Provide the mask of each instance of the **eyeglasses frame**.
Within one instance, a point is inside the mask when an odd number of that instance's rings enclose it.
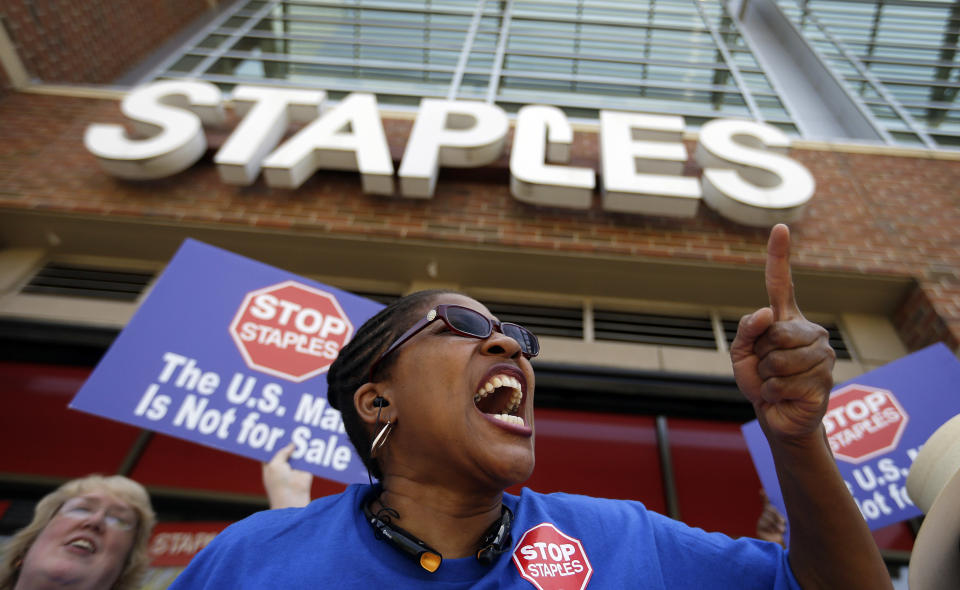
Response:
[[[521,354],[526,358],[531,358],[539,354],[539,342],[535,335],[528,329],[518,324],[511,322],[502,322],[498,320],[489,318],[477,311],[461,305],[453,304],[438,304],[393,342],[377,359],[371,366],[369,377],[369,381],[374,381],[375,372],[384,359],[388,357],[391,353],[428,326],[437,319],[441,319],[449,330],[457,334],[468,337],[482,339],[489,338],[495,330],[506,336],[503,330],[503,325],[515,326],[533,336],[538,345],[538,351],[534,354],[529,354],[521,350]],[[482,337],[462,331],[453,326],[446,317],[447,308],[460,308],[476,314],[486,320],[490,331],[487,335]]]

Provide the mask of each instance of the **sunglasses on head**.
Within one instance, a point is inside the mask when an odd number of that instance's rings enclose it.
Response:
[[[481,339],[487,339],[495,330],[515,340],[520,346],[521,353],[528,359],[538,355],[540,350],[538,338],[527,329],[517,324],[490,319],[479,312],[463,306],[450,304],[439,304],[390,345],[371,366],[370,378],[372,382],[377,368],[387,356],[437,319],[442,320],[449,330],[459,335]]]

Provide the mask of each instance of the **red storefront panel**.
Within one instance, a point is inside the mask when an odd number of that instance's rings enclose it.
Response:
[[[69,409],[68,404],[91,370],[82,368],[14,363],[0,363],[0,402],[4,410],[0,413],[0,446],[6,450],[0,454],[0,472],[22,475],[33,475],[63,478],[72,478],[94,473],[115,473],[140,432],[137,428]]]
[[[195,522],[162,522],[157,524],[152,532],[148,545],[151,567],[186,567],[194,556],[211,542],[215,536],[224,530],[231,522]]]
[[[261,464],[257,461],[161,434],[155,434],[146,448],[130,477],[145,485],[266,496],[262,483]],[[315,477],[312,492],[312,498],[342,491],[345,485]]]
[[[155,432],[130,476],[146,486],[156,486],[257,495],[264,495],[261,481],[260,464],[253,460],[161,434]]]
[[[533,475],[524,485],[540,492],[560,491],[602,497],[640,500],[649,508],[662,512],[665,505],[656,440],[655,423],[652,417],[585,412],[551,409],[536,409],[536,465]]]
[[[670,418],[667,423],[681,520],[689,524],[710,531],[720,531],[732,536],[755,536],[756,522],[762,508],[759,480],[740,430],[740,424],[700,420]]]
[[[915,536],[912,530],[907,522],[901,522],[873,531],[873,535],[878,546],[882,549],[905,551],[911,551],[913,547]]]
[[[67,405],[89,374],[90,369],[17,363],[0,363],[0,401],[6,411],[0,413],[0,444],[11,452],[0,454],[0,473],[70,478],[96,472],[115,473],[140,433],[136,428],[68,409]],[[524,485],[541,492],[563,491],[601,497],[635,499],[662,513],[666,510],[653,417],[547,409],[536,410],[537,464],[532,477]],[[759,483],[737,423],[672,418],[667,421],[681,519],[689,524],[735,536],[753,535],[761,507]],[[130,476],[148,486],[264,496],[259,462],[155,433]],[[882,549],[910,550],[914,536],[905,522],[876,531],[874,535]],[[311,498],[341,492],[344,485],[315,477]],[[509,491],[519,493],[519,485]]]
[[[762,502],[759,492],[761,486],[738,424],[696,420],[668,419],[669,435],[679,500],[681,518],[689,524],[709,530],[721,531],[734,536],[754,536],[756,521],[762,509]],[[914,536],[908,524],[903,522],[874,531],[874,538],[881,549],[909,551],[913,545]]]

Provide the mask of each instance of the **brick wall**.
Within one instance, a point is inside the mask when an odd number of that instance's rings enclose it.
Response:
[[[534,207],[515,200],[509,195],[506,157],[482,171],[442,172],[434,198],[428,201],[363,195],[356,173],[317,173],[296,191],[269,188],[261,181],[242,189],[221,182],[209,158],[175,177],[146,183],[123,182],[105,175],[82,146],[82,133],[89,123],[121,120],[116,101],[11,94],[0,101],[0,196],[0,215],[4,208],[30,208],[104,215],[272,227],[338,234],[422,239],[443,243],[479,243],[541,250],[624,255],[763,265],[767,230],[741,227],[702,207],[696,217],[684,220],[603,212],[598,201],[587,211]],[[917,285],[894,318],[905,342],[914,350],[939,340],[956,349],[960,336],[960,169],[960,161],[796,149],[792,155],[811,170],[819,186],[803,220],[791,225],[796,246],[792,263],[799,268],[912,277]],[[579,132],[573,151],[575,165],[597,165],[597,136]],[[396,160],[401,156],[411,122],[386,121],[387,133]],[[691,162],[687,173],[698,172]]]
[[[135,65],[172,35],[210,8],[210,2],[202,0],[5,0],[0,5],[0,15],[23,63],[31,77],[48,83],[109,83]]]
[[[4,68],[0,65],[0,97],[2,97],[11,91],[12,86],[9,78]]]
[[[950,333],[950,327],[944,317],[938,316],[938,305],[928,294],[938,290],[937,286],[929,287],[918,286],[909,293],[903,303],[894,315],[893,320],[903,341],[912,349],[918,349],[932,342],[940,341],[956,343],[956,335]],[[949,301],[945,306],[949,308]]]

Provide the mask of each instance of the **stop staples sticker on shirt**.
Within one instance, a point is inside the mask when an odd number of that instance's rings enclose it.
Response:
[[[580,541],[565,534],[549,523],[542,523],[526,531],[520,540],[513,554],[513,560],[521,575],[540,590],[584,590],[592,574],[592,568]]]

